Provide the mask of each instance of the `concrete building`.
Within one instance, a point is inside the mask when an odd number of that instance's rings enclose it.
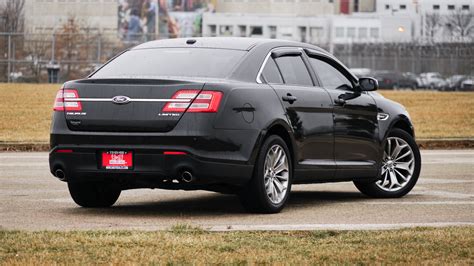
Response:
[[[308,17],[281,16],[262,14],[244,14],[222,13],[205,13],[203,17],[203,36],[226,36],[249,37],[255,37],[274,38],[319,43],[327,40],[329,36],[327,29],[329,28],[328,21],[325,17],[320,16]]]
[[[375,12],[375,0],[216,0],[216,11],[220,13],[252,13],[259,14],[282,15],[307,16],[314,16],[334,14],[350,14],[356,12]]]
[[[451,25],[448,18],[457,12],[473,12],[474,8],[474,0],[453,0],[449,1],[445,0],[377,0],[376,13],[379,16],[391,17],[395,20],[406,23],[410,20],[413,25],[413,39],[417,41],[428,42],[436,42],[465,41],[470,38],[472,41],[472,36],[462,37],[456,32],[455,25]]]
[[[82,27],[86,27],[92,30],[96,30],[105,33],[117,33],[117,0],[26,0],[24,9],[25,11],[25,30],[28,32],[40,33],[41,32],[52,32],[65,23],[69,17],[74,17]]]
[[[456,36],[455,25],[451,25],[447,19],[453,12],[472,12],[474,8],[474,0],[359,0],[321,0],[317,1],[307,0],[217,0],[217,14],[205,14],[203,24],[203,36],[223,36],[227,35],[240,36],[261,36],[271,38],[280,38],[319,43],[392,42],[409,42],[413,41],[428,42],[434,41],[443,42],[472,40],[472,36],[462,37]],[[433,13],[437,17],[435,34],[428,34],[429,18]]]
[[[339,9],[341,14],[350,14],[360,12],[374,12],[376,7],[376,0],[340,0],[340,2]]]
[[[316,0],[318,1],[310,0],[217,0],[216,12],[221,13],[233,13],[256,14],[281,15],[302,16],[314,16],[340,13],[340,1],[346,1],[344,0]]]
[[[376,12],[380,14],[382,13],[403,14],[419,14],[430,13],[435,12],[444,15],[446,15],[458,9],[461,9],[466,11],[474,9],[474,0],[450,0],[452,1],[444,0],[377,0],[376,7]]]
[[[311,17],[300,17],[251,14],[213,13],[206,13],[203,18],[203,36],[231,36],[275,38],[293,40],[323,45],[332,44],[379,42],[409,42],[413,40],[413,24],[410,19],[402,20],[398,17],[393,17],[389,16],[379,17],[367,14],[339,15],[335,15]]]

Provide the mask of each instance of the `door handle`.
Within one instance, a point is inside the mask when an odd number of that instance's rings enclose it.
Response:
[[[282,100],[290,103],[291,104],[297,100],[297,97],[293,96],[289,93],[287,93],[287,95],[282,96]]]
[[[342,106],[346,104],[346,100],[341,98],[338,98],[334,100],[334,103],[337,105]]]

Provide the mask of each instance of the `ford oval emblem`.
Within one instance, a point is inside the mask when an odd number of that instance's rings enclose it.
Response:
[[[130,102],[132,100],[129,97],[125,96],[116,96],[112,98],[112,102],[116,104],[126,104]]]

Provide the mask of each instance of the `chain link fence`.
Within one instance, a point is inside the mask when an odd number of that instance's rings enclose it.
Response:
[[[430,44],[406,43],[354,44],[336,45],[334,48],[334,55],[351,68],[367,68],[373,70],[386,70],[400,72],[411,72],[417,74],[427,72],[438,72],[445,76],[449,76],[457,74],[466,75],[474,75],[474,43],[442,43]]]
[[[48,68],[59,67],[58,82],[85,77],[96,68],[120,52],[137,44],[132,42],[124,42],[115,34],[34,34],[12,33],[0,33],[0,82],[48,82]],[[412,72],[416,74],[426,72],[439,72],[446,76],[457,74],[474,75],[474,43],[437,43],[432,45],[412,43],[375,43],[334,45],[333,50],[335,55],[350,68],[368,68],[372,70],[388,70],[400,72]]]
[[[48,81],[48,68],[59,68],[58,82],[85,77],[96,68],[118,53],[137,44],[132,42],[123,42],[114,34],[29,34],[7,33],[0,33],[0,57],[0,82],[44,82]]]

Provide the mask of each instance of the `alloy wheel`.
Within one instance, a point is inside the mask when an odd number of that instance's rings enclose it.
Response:
[[[289,171],[289,167],[288,158],[283,147],[275,143],[268,151],[266,155],[264,167],[264,179],[265,189],[268,197],[273,204],[280,204],[284,199],[288,191]]]
[[[385,191],[392,192],[397,191],[405,187],[409,182],[413,175],[415,166],[415,159],[413,151],[409,144],[404,139],[397,137],[389,137],[386,142],[384,152],[381,173],[381,179],[375,183],[378,187]]]

